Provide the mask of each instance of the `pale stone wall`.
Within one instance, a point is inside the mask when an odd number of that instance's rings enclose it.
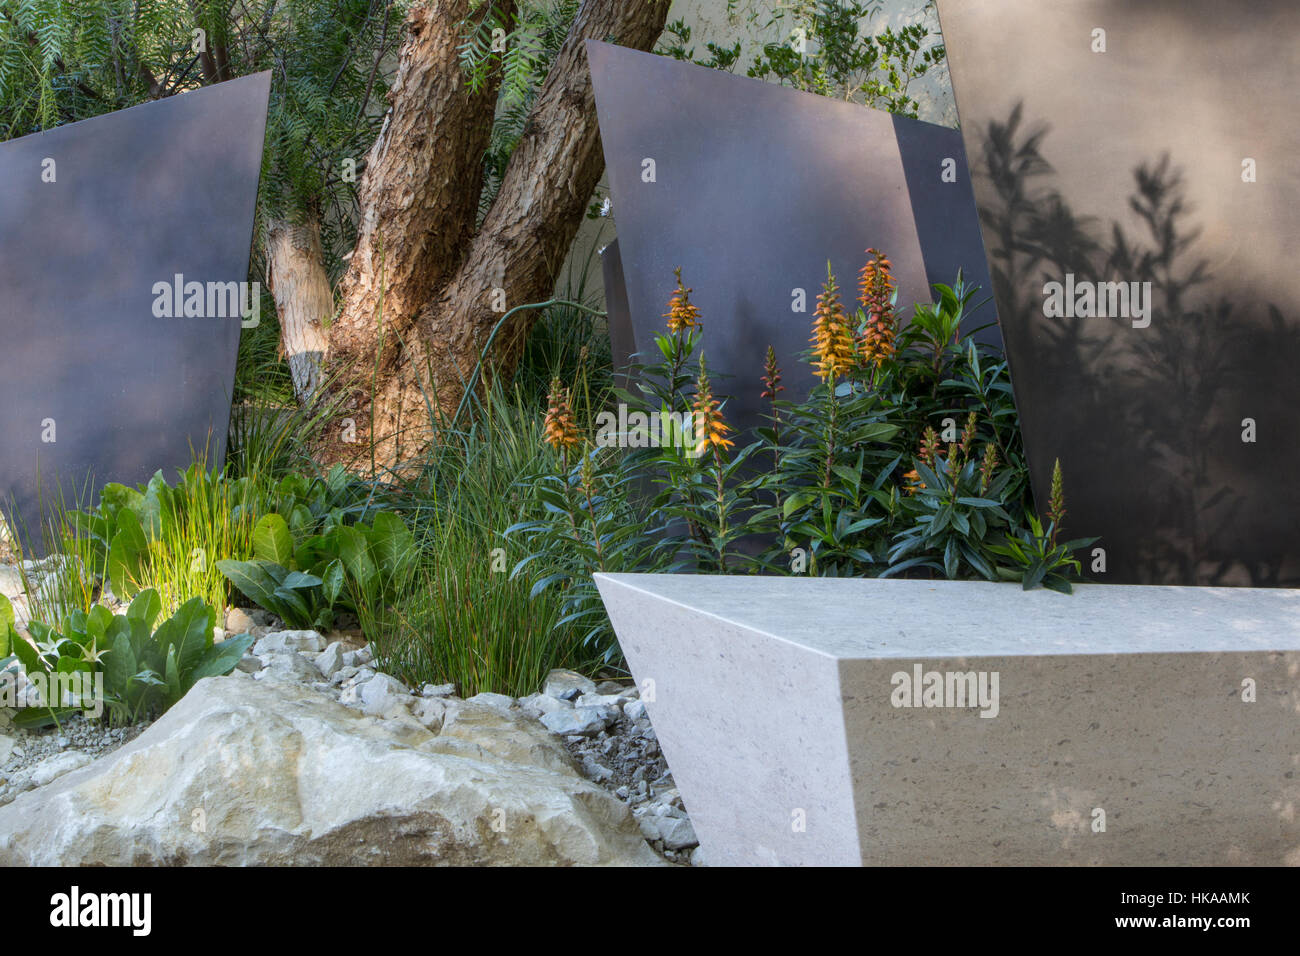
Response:
[[[669,23],[680,18],[692,29],[692,43],[699,58],[706,58],[706,43],[711,40],[725,46],[740,40],[743,49],[735,71],[743,76],[764,43],[782,41],[791,24],[788,16],[783,23],[771,25],[771,12],[780,5],[772,0],[706,0],[675,0],[669,15]],[[952,127],[957,127],[957,114],[946,64],[940,64],[914,83],[908,92],[919,102],[918,117],[923,120]],[[888,27],[896,28],[923,23],[934,38],[939,36],[939,23],[933,0],[881,0],[877,12],[862,21],[862,33],[876,34]]]

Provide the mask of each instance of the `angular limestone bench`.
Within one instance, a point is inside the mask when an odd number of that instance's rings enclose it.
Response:
[[[599,589],[710,864],[983,864],[1300,865],[1300,591],[1083,585],[1071,596],[978,582],[598,574]]]

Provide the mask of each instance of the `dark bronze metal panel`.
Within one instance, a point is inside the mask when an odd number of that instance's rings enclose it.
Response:
[[[1063,462],[1071,535],[1101,535],[1108,566],[1095,580],[1169,584],[1300,585],[1300,375],[1300,274],[1294,259],[1300,244],[1300,133],[1294,100],[1300,81],[1300,5],[1291,0],[1228,4],[1213,0],[1085,0],[1063,5],[1032,0],[939,0],[940,17],[984,230],[1037,499],[1044,502],[1053,460]],[[1107,317],[1096,316],[1098,283],[1136,283],[1142,309],[1123,308],[1116,286],[1106,286]]]
[[[603,284],[606,303],[607,323],[615,371],[615,383],[625,389],[629,384],[624,371],[636,349],[636,341],[629,309],[626,284],[617,238],[600,251]]]
[[[139,483],[161,468],[170,478],[205,446],[211,463],[223,460],[242,316],[216,317],[222,303],[207,301],[207,283],[246,282],[271,74],[262,73],[0,144],[0,350],[0,491],[14,507],[14,523],[33,551],[41,551],[39,508],[61,497],[70,505],[108,481]],[[175,284],[175,276],[204,285],[202,317],[157,317],[155,283]]]
[[[606,44],[587,42],[629,309],[627,319],[618,316],[618,299],[610,296],[611,331],[631,327],[635,349],[645,353],[662,324],[678,265],[702,313],[708,366],[723,376],[718,389],[732,396],[727,406],[729,421],[745,428],[763,423],[759,381],[768,344],[778,351],[791,397],[813,385],[812,367],[797,357],[808,345],[813,310],[830,260],[848,305],[856,298],[857,277],[869,246],[887,251],[895,266],[901,315],[910,315],[912,302],[930,301],[930,282],[952,283],[960,264],[969,280],[987,287],[985,261],[959,133],[879,111]],[[996,320],[990,303],[970,318],[968,329]],[[793,312],[794,289],[804,289],[806,312]],[[956,182],[943,181],[946,158],[955,160]],[[646,159],[654,160],[654,182],[645,180]],[[615,360],[625,360],[615,336]],[[614,249],[605,249],[607,275]],[[997,342],[996,326],[984,336]]]
[[[965,284],[980,289],[971,303],[973,308],[962,324],[963,332],[973,332],[977,340],[1000,349],[1002,344],[993,299],[992,286],[965,152],[960,131],[895,115],[892,120],[907,183],[911,209],[929,283],[953,284],[960,269]]]

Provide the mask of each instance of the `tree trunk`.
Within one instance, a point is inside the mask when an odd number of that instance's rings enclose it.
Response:
[[[324,265],[319,222],[314,220],[298,225],[274,219],[267,225],[266,254],[266,276],[269,290],[275,301],[281,332],[281,350],[289,366],[296,398],[301,405],[311,404],[319,384],[320,368],[326,346],[326,326],[334,311],[334,298]]]
[[[468,0],[452,0],[412,11],[387,118],[360,184],[361,234],[342,287],[342,313],[328,331],[327,369],[336,374],[357,422],[358,440],[367,432],[378,465],[390,468],[419,454],[434,439],[430,419],[453,414],[464,395],[464,387],[504,310],[548,297],[604,167],[584,40],[612,38],[623,45],[647,50],[662,31],[670,0],[585,0],[537,98],[494,203],[477,233],[474,226],[482,183],[482,156],[490,137],[497,86],[470,94],[456,55]],[[536,313],[526,309],[496,332],[487,372],[508,375],[515,368]],[[321,448],[324,461],[349,460],[352,448]]]
[[[357,242],[341,285],[340,315],[328,332],[328,362],[356,421],[368,423],[368,392],[375,378],[385,381],[407,373],[400,343],[410,337],[413,318],[456,267],[473,232],[483,180],[482,157],[490,142],[500,75],[476,93],[470,90],[458,56],[465,19],[470,15],[470,0],[445,0],[439,3],[414,7],[407,16],[408,35],[400,53],[397,75],[388,95],[391,106],[357,189],[360,213]],[[392,465],[402,422],[376,423],[377,461]],[[326,448],[321,457],[346,461],[352,449]],[[368,436],[368,426],[356,435],[362,443]]]

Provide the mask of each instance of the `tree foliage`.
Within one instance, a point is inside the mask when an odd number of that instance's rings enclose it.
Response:
[[[77,0],[0,0],[0,141],[265,70],[272,70],[272,88],[259,207],[259,226],[271,218],[295,220],[310,212],[322,219],[327,263],[336,275],[353,238],[356,181],[382,121],[387,79],[381,63],[400,43],[406,3],[395,0]]]

